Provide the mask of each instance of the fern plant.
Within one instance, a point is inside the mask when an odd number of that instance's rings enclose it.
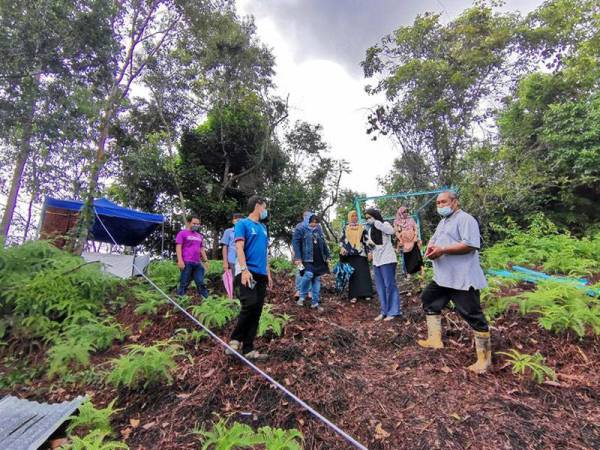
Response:
[[[542,266],[546,272],[575,276],[585,276],[600,270],[600,260],[597,255],[600,254],[600,232],[590,238],[578,239],[567,233],[559,233],[556,226],[549,221],[542,215],[536,215],[527,230],[520,230],[514,223],[509,223],[507,227],[500,227],[496,225],[495,229],[506,235],[506,239],[485,250],[482,255],[485,267],[492,269],[504,268],[510,265]]]
[[[536,290],[523,293],[512,299],[518,301],[521,314],[534,313],[539,314],[538,323],[545,329],[555,332],[565,332],[572,329],[580,338],[584,336],[588,329],[596,334],[600,334],[600,306],[597,299],[588,296],[585,292],[570,284],[546,281],[538,284]]]
[[[48,377],[52,378],[56,375],[63,375],[67,373],[75,367],[84,368],[88,367],[90,363],[90,353],[96,349],[91,341],[81,340],[77,341],[72,339],[60,341],[51,348],[48,353],[48,363],[49,361]]]
[[[147,271],[148,277],[165,292],[169,292],[176,287],[180,277],[181,271],[173,261],[154,261],[149,264]]]
[[[272,273],[290,273],[294,271],[295,267],[293,263],[287,258],[281,257],[276,258],[269,259],[269,263]]]
[[[107,318],[101,321],[94,319],[87,319],[83,324],[76,320],[72,320],[69,324],[65,326],[64,336],[68,339],[78,341],[86,341],[93,342],[96,350],[101,351],[108,349],[114,340],[122,340],[126,334],[122,326],[115,322],[113,318]]]
[[[285,430],[266,426],[261,428],[256,431],[246,424],[235,422],[229,425],[225,419],[221,419],[215,423],[210,431],[206,431],[202,429],[197,429],[193,432],[201,437],[202,445],[202,450],[228,450],[246,448],[264,448],[267,450],[302,450],[303,435],[296,429]]]
[[[180,345],[165,343],[158,343],[148,347],[142,345],[134,344],[127,346],[128,354],[112,360],[113,368],[106,378],[106,382],[116,387],[126,386],[131,389],[144,388],[154,385],[158,385],[162,383],[171,384],[173,380],[173,374],[177,366],[175,361],[175,357],[187,355]]]
[[[209,328],[215,327],[218,328],[222,327],[231,320],[239,313],[240,305],[238,300],[231,300],[225,297],[210,296],[201,303],[201,304],[190,307],[190,312],[204,325]]]
[[[73,415],[68,418],[70,422],[66,432],[70,434],[76,428],[90,430],[94,430],[107,433],[111,435],[113,431],[110,423],[110,419],[113,414],[121,410],[113,407],[117,399],[115,398],[104,408],[99,409],[95,408],[91,401],[88,399],[79,406],[77,415]]]
[[[236,422],[231,426],[227,424],[226,420],[222,419],[213,425],[212,431],[200,430],[193,431],[200,436],[202,441],[202,450],[228,450],[242,448],[253,448],[261,443],[259,437],[255,434],[253,429],[247,425]]]
[[[71,436],[72,442],[60,448],[66,450],[105,450],[130,449],[125,443],[116,441],[106,441],[106,439],[110,433],[98,430],[94,430],[89,433],[85,437]]]
[[[175,330],[175,334],[173,338],[174,341],[184,343],[189,343],[198,344],[209,336],[204,330],[197,330],[195,329],[191,331],[185,328],[182,328]]]
[[[265,450],[301,450],[304,437],[300,431],[296,429],[285,430],[266,426],[258,429],[258,434],[262,443],[265,447]]]
[[[263,308],[259,323],[258,332],[258,336],[263,336],[269,331],[273,332],[274,335],[279,336],[283,333],[283,330],[286,324],[291,320],[291,316],[287,314],[278,315],[272,312],[272,305],[266,304]]]
[[[544,364],[545,359],[539,352],[532,355],[522,353],[512,348],[509,352],[497,352],[500,354],[505,355],[512,366],[512,370],[514,374],[524,375],[529,371],[533,380],[538,383],[543,383],[546,379],[555,380],[556,376],[555,371]]]
[[[153,315],[157,313],[159,306],[165,303],[165,301],[161,295],[161,294],[153,290],[151,290],[144,288],[134,290],[136,298],[139,302],[139,303],[134,310],[135,313],[139,315]]]

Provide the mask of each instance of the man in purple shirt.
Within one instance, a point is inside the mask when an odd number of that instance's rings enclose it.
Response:
[[[207,262],[208,260],[204,246],[204,236],[199,232],[200,226],[200,220],[197,216],[191,215],[187,217],[186,228],[180,231],[176,237],[176,242],[177,264],[181,272],[180,282],[177,292],[180,296],[185,295],[187,289],[192,279],[194,280],[199,295],[205,298],[208,297],[208,291],[204,281],[205,268],[201,261]]]

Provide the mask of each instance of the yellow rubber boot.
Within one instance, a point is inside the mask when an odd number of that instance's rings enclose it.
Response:
[[[440,349],[444,347],[443,343],[441,339],[441,315],[426,315],[427,324],[427,328],[428,338],[425,340],[418,340],[417,342],[421,347],[437,349]]]
[[[475,363],[468,367],[468,369],[478,374],[486,373],[491,365],[491,339],[490,332],[481,332],[475,331],[475,339],[477,359]]]

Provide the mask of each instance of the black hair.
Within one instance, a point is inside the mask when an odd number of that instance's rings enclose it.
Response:
[[[195,218],[199,220],[200,222],[200,216],[195,214],[189,214],[186,216],[186,220],[188,224],[189,223]]]
[[[317,215],[313,214],[314,215],[311,215],[308,221],[308,223],[314,222],[319,223],[320,223],[320,219]]]
[[[257,204],[266,204],[266,201],[264,197],[258,195],[254,195],[249,198],[249,199],[247,203],[247,208],[249,213],[253,212]]]
[[[232,220],[239,219],[239,218],[243,218],[245,216],[241,213],[237,212],[232,214]]]

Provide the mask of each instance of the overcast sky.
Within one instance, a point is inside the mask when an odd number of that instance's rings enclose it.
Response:
[[[377,99],[364,93],[365,82],[359,65],[367,48],[377,43],[380,38],[401,26],[411,24],[416,15],[428,11],[441,12],[446,22],[471,5],[473,1],[461,0],[236,0],[241,14],[255,16],[259,38],[274,51],[277,63],[275,80],[280,95],[289,95],[291,120],[300,119],[324,125],[324,137],[331,146],[333,154],[349,161],[353,172],[343,180],[344,186],[372,195],[379,193],[376,178],[387,173],[393,160],[399,153],[393,142],[385,138],[373,141],[365,133],[368,109],[378,103]],[[507,0],[505,9],[527,12],[541,4],[542,0]]]

